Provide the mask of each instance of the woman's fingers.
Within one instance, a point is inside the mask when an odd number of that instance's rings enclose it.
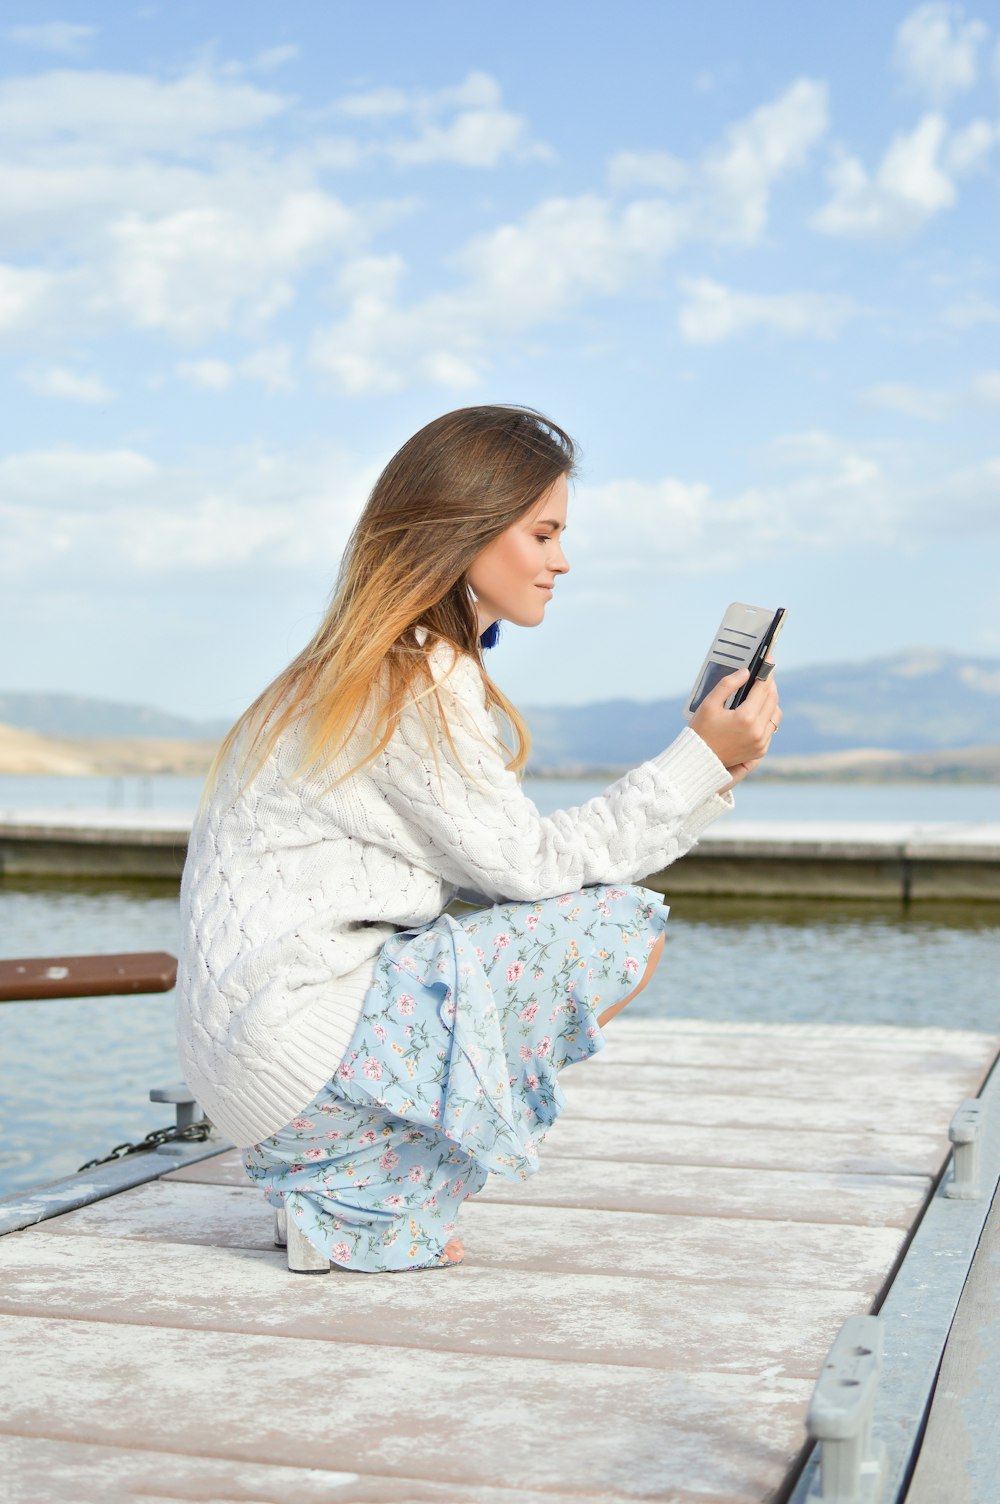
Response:
[[[755,683],[740,707],[727,710],[726,701],[749,679],[749,670],[743,669],[726,676],[705,699],[691,720],[690,726],[706,743],[738,782],[765,754],[782,717],[773,676]]]

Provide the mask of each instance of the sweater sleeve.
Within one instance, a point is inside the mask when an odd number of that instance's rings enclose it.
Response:
[[[585,804],[542,817],[506,765],[478,667],[467,655],[458,655],[449,671],[440,673],[440,655],[431,656],[453,746],[436,718],[422,719],[413,706],[407,708],[391,741],[369,769],[382,795],[404,823],[419,834],[427,863],[458,888],[471,888],[493,900],[536,901],[597,883],[635,882],[684,855],[710,821],[732,806],[732,798],[715,792],[728,780],[727,770],[698,735],[686,727],[665,751],[637,767]]]

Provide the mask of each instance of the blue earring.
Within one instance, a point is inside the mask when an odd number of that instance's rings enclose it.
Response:
[[[491,624],[481,635],[479,639],[480,647],[485,650],[492,648],[496,645],[499,640],[500,634],[500,623],[499,620]]]

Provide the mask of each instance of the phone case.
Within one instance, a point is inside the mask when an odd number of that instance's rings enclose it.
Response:
[[[723,678],[743,667],[750,666],[751,678],[725,703],[728,709],[742,703],[759,674],[767,653],[776,641],[785,617],[785,609],[762,608],[742,603],[732,603],[727,609],[711,647],[700,669],[687,705],[686,718],[690,719],[704,699]]]

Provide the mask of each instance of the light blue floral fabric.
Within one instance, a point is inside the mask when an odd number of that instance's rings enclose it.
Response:
[[[521,1180],[538,1169],[538,1145],[565,1103],[557,1072],[604,1047],[597,1017],[635,989],[669,912],[656,893],[637,887],[595,886],[541,902],[499,904],[400,932],[384,945],[354,1038],[334,1078],[289,1125],[244,1153],[245,1168],[273,1206],[284,1205],[310,1240],[343,1268],[373,1272],[431,1267],[451,1262],[445,1251],[463,1201],[481,1189],[490,1172]]]

